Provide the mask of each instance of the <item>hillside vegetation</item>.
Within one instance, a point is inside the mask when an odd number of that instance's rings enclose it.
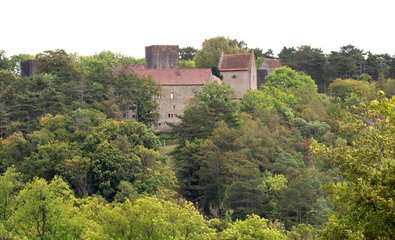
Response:
[[[38,73],[31,77],[20,77],[18,67],[19,62],[34,57],[22,54],[8,58],[1,52],[0,67],[0,239],[9,239],[395,239],[395,140],[395,111],[394,82],[392,78],[392,57],[369,54],[362,60],[377,67],[361,73],[358,60],[348,69],[334,66],[347,54],[357,59],[363,51],[350,46],[313,61],[326,65],[319,71],[302,61],[305,52],[321,55],[318,50],[305,47],[283,49],[279,56],[285,65],[266,76],[265,83],[258,90],[250,91],[240,100],[231,99],[233,90],[226,85],[208,84],[195,97],[171,133],[156,135],[151,129],[158,119],[157,104],[153,96],[160,93],[160,86],[150,78],[140,78],[134,75],[112,76],[111,67],[129,63],[142,63],[142,60],[108,52],[103,52],[90,56],[80,56],[60,50],[46,51],[35,56],[39,63]],[[180,52],[185,65],[194,67],[215,62],[217,50],[212,43],[219,40],[229,53],[249,50],[244,42],[223,38],[206,39],[200,50],[185,48]],[[256,58],[273,57],[272,53],[254,49]],[[376,63],[387,58],[386,65]]]

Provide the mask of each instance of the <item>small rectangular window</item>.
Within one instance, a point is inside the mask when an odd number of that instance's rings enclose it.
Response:
[[[177,106],[173,105],[173,109],[176,109],[176,107]]]
[[[170,99],[173,99],[174,97],[174,93],[170,93]]]

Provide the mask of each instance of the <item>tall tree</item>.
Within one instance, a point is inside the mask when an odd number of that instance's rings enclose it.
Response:
[[[133,112],[134,117],[137,121],[142,122],[148,125],[152,125],[156,123],[159,119],[158,108],[158,103],[152,96],[159,95],[160,91],[160,86],[152,78],[148,77],[139,77],[134,74],[121,74],[116,77],[114,81],[114,88],[116,92],[117,97],[117,101],[123,113],[123,118],[130,118]]]
[[[196,54],[194,59],[198,68],[207,68],[218,67],[219,62],[221,54],[227,54],[244,52],[248,51],[245,41],[239,41],[235,39],[232,40],[228,38],[222,37],[214,37],[216,38],[207,39],[202,43],[202,47]]]
[[[186,109],[183,116],[179,116],[181,122],[179,125],[173,126],[174,132],[179,138],[182,145],[188,140],[192,141],[196,139],[204,139],[210,136],[216,124],[220,121],[224,121],[228,124],[235,125],[237,121],[235,113],[236,113],[238,106],[236,101],[231,98],[233,91],[228,85],[224,84],[219,85],[216,83],[210,83],[203,86],[203,90],[201,92],[197,92],[194,97],[192,106]]]
[[[364,54],[363,50],[359,49],[352,45],[347,45],[340,48],[340,51],[336,52],[337,51],[332,51],[328,56],[328,73],[331,78],[351,78],[356,77],[364,73]]]
[[[327,63],[326,57],[322,50],[317,48],[313,48],[307,45],[303,45],[296,48],[288,48],[284,47],[279,54],[280,61],[285,65],[290,67],[295,70],[303,72],[309,75],[315,80],[317,84],[321,89],[321,91],[325,91],[325,87],[327,84],[327,78],[325,70]]]

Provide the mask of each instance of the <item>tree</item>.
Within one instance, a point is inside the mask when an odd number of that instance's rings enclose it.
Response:
[[[29,60],[33,60],[34,58],[34,56],[27,54],[18,54],[10,57],[10,71],[14,73],[15,74],[20,75],[21,67],[21,62],[23,62]]]
[[[321,49],[311,47],[306,45],[302,45],[297,48],[286,48],[285,46],[279,54],[279,57],[282,64],[286,65],[295,70],[303,72],[311,76],[320,87],[322,91],[324,91],[327,83],[327,77],[325,71],[327,64],[326,56]]]
[[[43,52],[36,55],[36,59],[38,62],[37,73],[43,73],[52,74],[58,76],[62,81],[79,80],[79,73],[76,59],[71,55],[70,55],[63,50],[58,49],[56,50],[48,50]]]
[[[5,226],[7,226],[7,221],[12,215],[15,207],[17,203],[16,200],[16,196],[18,192],[23,185],[21,181],[21,177],[20,173],[17,173],[14,168],[8,168],[0,177],[0,219],[1,219],[0,223]]]
[[[353,80],[353,79],[337,79],[329,85],[329,91],[332,96],[338,97],[347,105],[357,105],[361,102],[367,102],[372,99],[373,99],[374,95],[375,88],[375,84],[362,81]]]
[[[39,239],[62,239],[79,238],[82,231],[83,225],[77,221],[74,217],[78,212],[74,204],[74,197],[71,191],[65,182],[59,178],[55,178],[48,184],[45,180],[36,178],[27,185],[19,193],[16,199],[18,203],[13,218],[16,227],[12,231],[16,236]]]
[[[352,78],[361,74],[364,73],[364,55],[363,50],[359,49],[352,45],[347,45],[342,47],[341,47],[339,52],[333,51],[328,55],[328,74],[332,79],[337,78]]]
[[[239,239],[252,239],[250,240],[266,239],[277,240],[286,239],[285,233],[282,233],[281,229],[271,224],[270,221],[260,217],[256,215],[251,215],[245,221],[238,220],[232,224],[220,234],[220,238],[224,240]]]
[[[194,59],[198,68],[205,68],[218,67],[219,60],[222,53],[228,53],[229,51],[229,43],[227,39],[223,37],[217,37],[215,38],[207,39],[202,43],[202,47],[200,51],[196,54]]]
[[[11,64],[10,60],[6,57],[5,52],[4,50],[0,50],[0,70],[9,70],[9,69],[11,65]]]
[[[198,51],[198,50],[194,48],[189,46],[189,47],[180,48],[179,53],[181,62],[182,61],[189,60],[193,60],[195,56]]]
[[[366,61],[364,69],[364,73],[366,73],[370,75],[374,80],[378,80],[380,74],[384,73],[383,72],[380,61],[378,56],[373,54],[370,52],[368,52],[367,55],[368,55]]]
[[[341,235],[347,239],[382,239],[391,239],[395,238],[394,204],[395,192],[393,187],[395,181],[394,174],[395,168],[394,141],[391,140],[395,133],[395,114],[392,106],[395,102],[395,98],[386,99],[383,92],[379,92],[379,100],[373,100],[368,107],[364,106],[358,108],[359,114],[351,115],[348,121],[342,121],[341,126],[342,133],[348,136],[349,144],[334,147],[318,146],[313,150],[317,157],[328,155],[333,159],[334,163],[339,169],[339,173],[342,178],[338,181],[330,183],[326,188],[335,207],[326,230],[327,238],[333,239]]]
[[[159,84],[155,82],[152,78],[148,77],[139,77],[134,74],[121,74],[116,77],[114,84],[117,97],[117,101],[123,113],[123,118],[130,118],[131,113],[133,112],[135,118],[138,122],[142,122],[148,125],[152,125],[156,123],[159,119],[158,108],[158,103],[152,96],[159,95],[160,89]]]
[[[232,40],[228,38],[222,37],[214,37],[216,38],[206,39],[202,44],[202,48],[195,55],[194,59],[198,68],[207,68],[218,67],[219,62],[221,54],[227,54],[245,52],[247,51],[246,44],[244,41],[239,41],[235,39]]]
[[[187,140],[192,141],[196,139],[203,139],[209,136],[219,121],[225,121],[227,124],[234,125],[238,122],[235,114],[238,108],[237,103],[233,100],[231,98],[233,91],[228,85],[224,84],[219,85],[216,83],[210,83],[203,86],[203,90],[196,93],[193,101],[193,105],[185,110],[183,116],[179,116],[181,122],[179,125],[173,126],[173,132],[179,137],[181,145],[184,145]]]

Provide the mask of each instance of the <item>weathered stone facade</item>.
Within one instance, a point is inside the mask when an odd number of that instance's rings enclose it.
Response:
[[[36,73],[38,64],[37,60],[26,60],[28,61],[21,62],[21,76],[24,77],[28,77],[32,76]]]
[[[158,124],[154,128],[155,131],[167,131],[171,129],[168,123],[177,124],[181,121],[177,116],[183,115],[186,108],[191,102],[195,92],[201,91],[204,84],[211,82],[215,82],[219,84],[225,82],[231,86],[235,91],[235,98],[240,98],[248,91],[257,88],[257,71],[255,65],[255,59],[252,53],[224,55],[221,58],[219,68],[223,77],[223,81],[213,75],[211,69],[183,69],[177,68],[178,58],[178,46],[161,46],[155,45],[146,47],[146,64],[145,68],[137,67],[134,65],[127,65],[113,69],[113,74],[126,73],[133,73],[139,76],[151,76],[153,80],[159,83],[161,87],[161,92],[160,96],[152,96],[158,101],[159,107],[159,119]]]
[[[211,69],[149,69],[133,68],[133,65],[126,65],[121,67],[113,68],[113,74],[128,73],[133,73],[139,76],[149,76],[161,85],[161,94],[158,96],[153,96],[157,101],[159,105],[159,119],[158,124],[154,128],[155,131],[167,131],[171,129],[168,123],[178,123],[181,121],[177,116],[183,115],[185,109],[188,105],[193,97],[196,91],[201,91],[204,84],[211,82],[221,83],[220,79],[211,74]]]
[[[156,131],[166,131],[171,129],[167,123],[178,123],[181,121],[177,116],[183,115],[185,109],[193,97],[196,91],[201,91],[204,84],[211,82],[215,82],[220,83],[221,81],[211,73],[211,69],[156,69],[158,70],[150,69],[143,70],[134,70],[134,73],[140,76],[150,76],[161,85],[161,92],[160,96],[155,96],[159,105],[159,118],[158,125],[153,129]]]
[[[261,69],[257,69],[257,88],[259,89],[261,85],[263,85],[265,81],[265,77],[266,77],[268,73],[267,70]]]
[[[146,68],[151,69],[172,69],[177,68],[178,64],[179,54],[179,46],[177,45],[153,45],[145,48],[145,52]]]
[[[180,119],[177,116],[183,115],[185,109],[190,103],[194,95],[194,92],[202,90],[202,85],[162,85],[160,98],[157,99],[159,104],[159,112],[160,118],[157,125],[154,130],[159,131],[166,131],[171,130],[168,124],[169,123],[175,124],[180,123]]]
[[[219,65],[219,69],[223,78],[223,82],[227,83],[235,91],[234,98],[241,98],[246,92],[250,90],[257,89],[257,72],[255,64],[255,58],[253,53],[244,53],[242,54],[230,54],[222,55],[220,59]]]

